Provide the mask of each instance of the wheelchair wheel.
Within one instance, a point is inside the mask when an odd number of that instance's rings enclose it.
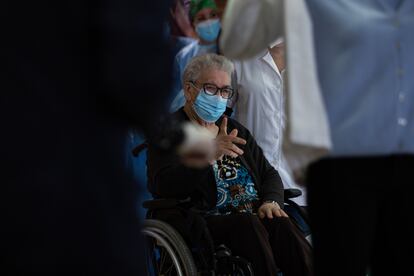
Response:
[[[144,221],[142,232],[144,236],[146,244],[146,253],[147,275],[153,275],[190,276],[197,275],[197,270],[191,253],[182,237],[168,224],[158,220],[148,219]]]

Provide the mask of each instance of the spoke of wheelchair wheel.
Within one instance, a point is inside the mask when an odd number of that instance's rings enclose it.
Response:
[[[172,270],[174,266],[175,265],[170,265],[170,267],[166,270],[166,274],[169,275],[168,272],[169,274]]]
[[[160,263],[160,271],[163,271],[163,269],[162,269],[164,266],[167,254],[162,248],[161,252]]]
[[[174,267],[174,265],[172,262],[168,268],[164,267],[165,263],[166,260],[169,255],[166,251],[162,250],[160,264],[160,272],[164,274],[162,275],[171,275],[168,273],[171,273]]]

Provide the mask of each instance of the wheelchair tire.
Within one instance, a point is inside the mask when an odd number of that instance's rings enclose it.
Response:
[[[197,275],[197,270],[191,252],[183,239],[176,230],[166,223],[159,220],[148,219],[143,222],[143,227],[141,231],[142,232],[147,243],[146,253],[147,265],[152,265],[152,267],[147,269],[147,273],[150,275],[166,275],[189,276]]]

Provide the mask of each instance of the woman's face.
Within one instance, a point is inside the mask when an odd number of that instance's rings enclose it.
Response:
[[[199,89],[195,88],[195,87],[190,85],[186,86],[186,94],[187,101],[194,102],[197,97],[199,93],[204,93],[199,91],[205,83],[213,84],[218,87],[221,88],[226,87],[230,87],[231,85],[231,80],[229,75],[227,72],[215,69],[210,69],[212,70],[207,70],[203,72],[200,76],[195,82],[197,86]]]
[[[205,8],[201,10],[194,16],[193,21],[193,25],[196,26],[197,24],[210,19],[215,19],[219,18],[217,11],[213,9],[209,8]]]

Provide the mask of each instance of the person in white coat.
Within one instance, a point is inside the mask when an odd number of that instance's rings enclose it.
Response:
[[[300,206],[306,206],[306,190],[305,186],[297,184],[294,179],[291,170],[282,150],[283,138],[286,120],[285,112],[284,108],[285,98],[283,81],[285,69],[284,50],[284,45],[283,38],[269,45],[268,49],[251,59],[245,60],[237,60],[233,61],[235,66],[233,86],[236,88],[237,95],[232,102],[232,107],[234,110],[234,118],[244,125],[252,134],[255,138],[257,142],[263,150],[264,154],[270,163],[279,173],[285,188],[293,188],[301,190],[302,195],[292,200]],[[302,230],[306,235],[310,234],[309,226],[298,216],[299,223]]]
[[[263,150],[266,157],[274,168],[280,173],[285,188],[295,188],[302,190],[302,196],[294,199],[296,203],[302,206],[306,205],[305,187],[299,185],[294,181],[289,167],[282,152],[283,133],[286,119],[284,108],[285,97],[283,81],[285,68],[284,55],[284,45],[283,40],[278,40],[265,51],[252,59],[233,61],[235,68],[236,89],[238,94],[237,99],[233,102],[234,114],[235,119],[242,123],[245,127],[249,129]]]

